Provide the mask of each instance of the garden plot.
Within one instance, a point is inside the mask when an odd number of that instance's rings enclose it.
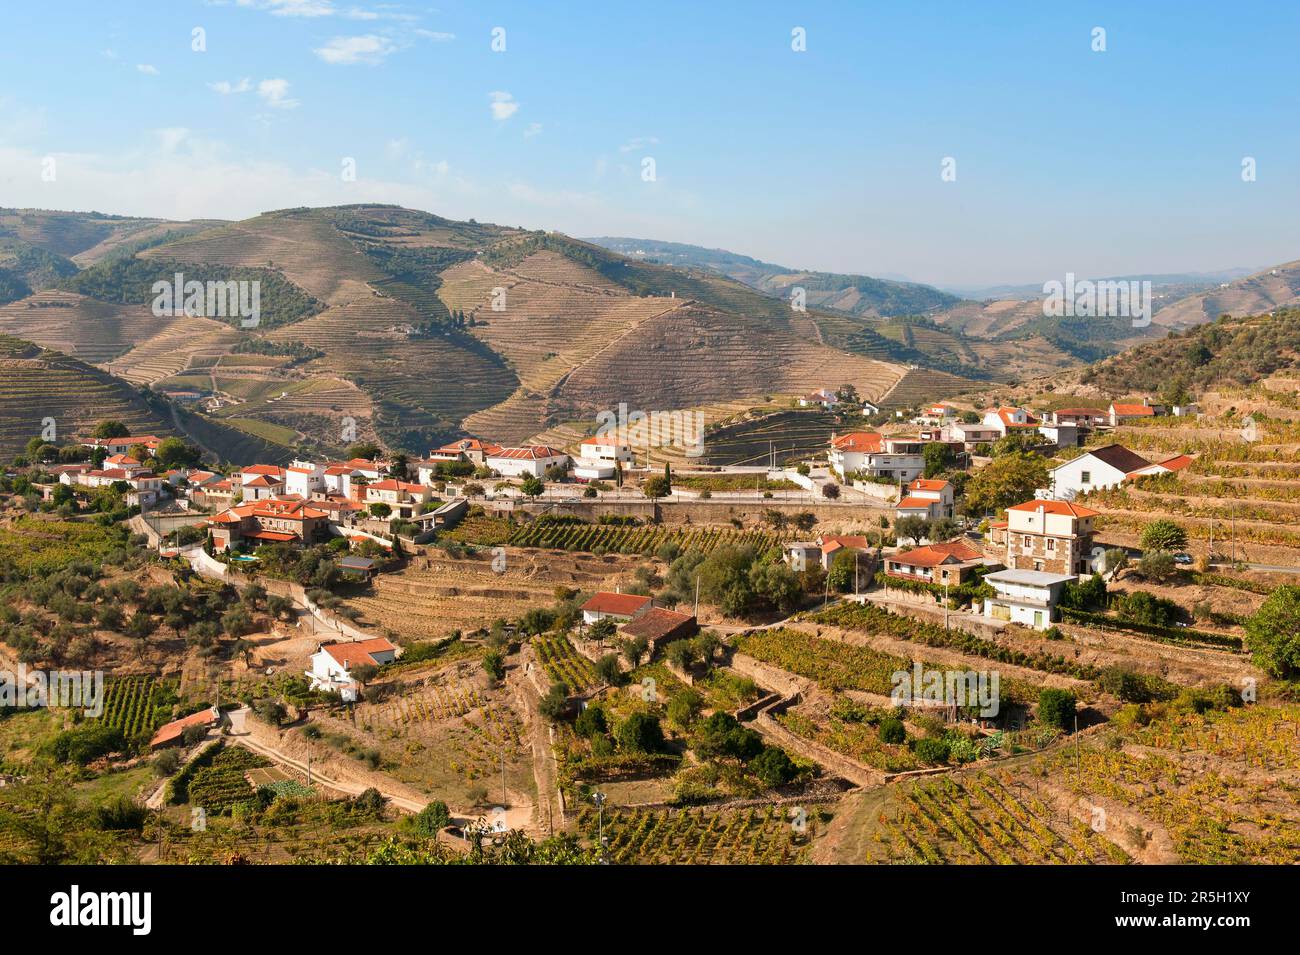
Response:
[[[374,769],[426,795],[457,807],[500,804],[502,796],[503,768],[511,805],[535,804],[532,756],[523,721],[508,690],[499,686],[489,687],[476,663],[462,662],[440,671],[437,684],[413,687],[377,703],[361,703],[350,712],[318,713],[312,718],[322,731],[324,743],[366,763]]]

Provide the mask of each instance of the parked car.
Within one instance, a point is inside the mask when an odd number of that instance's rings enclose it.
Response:
[[[1193,557],[1189,554],[1184,552],[1174,553],[1174,560],[1177,565],[1190,565],[1194,562]]]

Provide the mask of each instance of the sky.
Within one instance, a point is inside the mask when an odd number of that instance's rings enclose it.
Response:
[[[1263,267],[1300,258],[1300,4],[1279,2],[997,3],[533,2],[370,3],[365,0],[84,0],[6,0],[0,40],[0,205],[175,218],[241,219],[274,208],[376,201],[397,203],[450,217],[590,236],[633,236],[723,248],[792,267],[891,276],[950,286],[1040,282],[1053,278]]]

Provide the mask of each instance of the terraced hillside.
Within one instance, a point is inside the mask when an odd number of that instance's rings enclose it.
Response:
[[[102,364],[106,370],[135,385],[149,385],[174,375],[190,367],[193,362],[226,354],[231,346],[240,338],[239,334],[227,324],[206,318],[179,316],[154,321],[166,322],[163,330],[125,353]]]
[[[59,441],[87,434],[98,421],[108,418],[120,420],[135,434],[175,434],[173,425],[126,383],[81,361],[9,336],[0,336],[0,459],[8,460],[21,451],[29,439],[42,436],[45,418],[53,418]]]
[[[1228,283],[1226,288],[1218,288],[1186,297],[1155,313],[1153,322],[1167,328],[1183,328],[1213,321],[1223,314],[1241,315],[1268,312],[1278,307],[1300,305],[1300,259],[1274,267]]]
[[[568,408],[570,419],[616,406],[620,400],[637,409],[672,409],[696,406],[744,395],[805,393],[828,382],[835,386],[852,383],[863,397],[879,398],[902,376],[902,369],[823,346],[765,326],[748,315],[739,315],[692,303],[670,311],[657,320],[637,326],[569,375],[557,392],[557,401]]]
[[[87,213],[44,210],[0,208],[0,237],[12,237],[30,245],[69,259],[89,254],[111,242],[119,242],[139,237],[148,231],[168,224],[161,220]]]
[[[22,338],[92,363],[109,362],[162,333],[177,319],[155,317],[147,306],[103,302],[70,292],[49,290],[0,307],[0,333]]]
[[[371,293],[365,287],[366,282],[382,278],[382,274],[367,261],[364,255],[323,216],[299,209],[264,214],[249,220],[216,228],[142,252],[140,257],[166,259],[184,262],[274,269],[316,298],[330,304],[351,302]]]
[[[669,410],[732,405],[752,407],[821,387],[853,383],[865,397],[880,397],[903,376],[895,344],[883,339],[882,361],[848,352],[823,336],[817,318],[717,273],[634,261],[561,235],[452,220],[391,206],[360,205],[325,209],[279,209],[239,223],[202,223],[183,235],[175,223],[139,219],[130,229],[91,225],[59,247],[100,263],[65,280],[70,291],[39,293],[0,309],[0,328],[98,363],[133,384],[207,389],[223,396],[218,418],[285,448],[301,440],[325,444],[346,416],[387,444],[416,452],[468,431],[503,441],[522,441],[569,422],[581,433],[596,413],[627,401],[630,407]],[[194,270],[256,269],[282,291],[284,317],[257,329],[223,328],[201,319],[157,319],[134,301],[153,267]],[[297,349],[295,362],[216,373],[217,361],[248,339]],[[504,310],[493,310],[493,290],[504,289]]]

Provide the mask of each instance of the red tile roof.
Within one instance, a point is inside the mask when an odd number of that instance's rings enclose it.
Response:
[[[897,509],[928,509],[937,502],[932,499],[910,496],[902,498],[898,504]]]
[[[476,438],[464,438],[430,451],[431,455],[436,453],[451,454],[473,451],[491,452],[498,450],[500,446],[484,442]]]
[[[278,466],[257,464],[241,468],[241,474],[263,475],[277,477],[282,477],[284,469]]]
[[[824,553],[830,553],[843,548],[867,549],[868,543],[866,537],[861,535],[820,535],[818,542]]]
[[[1195,459],[1186,454],[1182,454],[1161,462],[1159,462],[1160,466],[1170,471],[1176,471],[1181,470],[1189,466]]]
[[[604,592],[598,592],[581,606],[581,610],[596,613],[623,615],[632,615],[652,602],[652,598],[638,595]]]
[[[690,636],[698,627],[695,617],[691,615],[661,608],[652,608],[637,618],[625,624],[621,629],[624,635],[635,637],[641,636],[653,641],[657,641],[681,631],[683,636]]]
[[[562,457],[566,456],[563,451],[546,446],[529,446],[514,448],[498,448],[494,451],[487,452],[490,457],[509,459],[534,460],[555,457]]]
[[[1153,416],[1155,413],[1155,409],[1148,405],[1138,404],[1113,404],[1112,407],[1116,416]]]
[[[878,453],[882,451],[882,436],[875,432],[850,432],[850,433],[833,438],[832,445],[836,450],[869,453]]]
[[[949,482],[944,480],[917,478],[910,483],[909,490],[941,491],[949,486]]]
[[[244,482],[244,487],[275,487],[283,484],[283,480],[278,477],[274,477],[265,474],[261,474],[253,478]]]
[[[298,535],[285,532],[259,531],[241,535],[244,537],[261,540],[269,541],[273,543],[284,543],[293,541],[298,539]]]
[[[385,638],[379,637],[360,641],[325,644],[320,648],[338,663],[350,667],[360,665],[377,663],[373,655],[382,652],[394,651],[398,648]]]
[[[904,563],[911,566],[932,567],[947,563],[963,563],[982,559],[982,552],[961,540],[922,547],[887,557],[890,562]]]
[[[219,719],[219,714],[213,706],[209,708],[165,724],[155,734],[150,742],[150,746],[156,746],[170,741],[180,737],[187,728],[193,726],[210,726]]]
[[[1036,512],[1040,510],[1050,514],[1074,516],[1078,518],[1093,517],[1101,512],[1083,506],[1064,501],[1050,500],[1033,500],[1009,507],[1008,511]]]

